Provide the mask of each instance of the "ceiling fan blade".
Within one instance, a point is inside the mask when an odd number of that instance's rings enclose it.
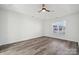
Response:
[[[43,11],[41,10],[37,11],[39,12]]]
[[[50,12],[50,10],[45,10],[48,12]]]
[[[45,10],[48,12],[55,12],[55,10],[50,10],[52,11],[49,10]]]

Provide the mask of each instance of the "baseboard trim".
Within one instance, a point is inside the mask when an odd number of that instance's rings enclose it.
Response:
[[[42,37],[43,36],[38,36],[40,37],[34,37],[29,39],[23,38],[27,40],[19,40],[21,41],[19,41],[8,43],[0,45],[1,46],[12,44],[23,42],[25,41],[28,40],[34,39]]]
[[[68,41],[77,43],[77,47],[79,44],[78,42],[69,40],[57,38],[55,37],[44,36],[42,37],[47,37],[53,39],[58,39],[64,41]]]

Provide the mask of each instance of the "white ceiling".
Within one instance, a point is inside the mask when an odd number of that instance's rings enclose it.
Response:
[[[41,9],[41,4],[3,4],[5,5],[0,5],[0,10],[2,8],[15,11],[26,14],[27,15],[31,17],[33,17],[41,19],[53,19],[59,17],[65,16],[66,15],[74,13],[79,12],[79,4],[46,4],[46,6],[48,9],[48,10],[52,11],[50,12],[40,12],[42,13],[37,12]],[[56,12],[52,12],[53,10]]]

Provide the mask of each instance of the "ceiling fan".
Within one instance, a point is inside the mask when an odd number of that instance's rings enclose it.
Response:
[[[38,12],[49,12],[51,11],[47,9],[45,4],[42,4],[42,9]]]

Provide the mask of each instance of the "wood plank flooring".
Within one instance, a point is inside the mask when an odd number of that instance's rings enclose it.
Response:
[[[36,38],[24,41],[11,44],[0,46],[0,55],[76,55],[77,53],[77,44],[78,43],[69,41],[58,39],[47,37],[38,37],[40,38]]]

